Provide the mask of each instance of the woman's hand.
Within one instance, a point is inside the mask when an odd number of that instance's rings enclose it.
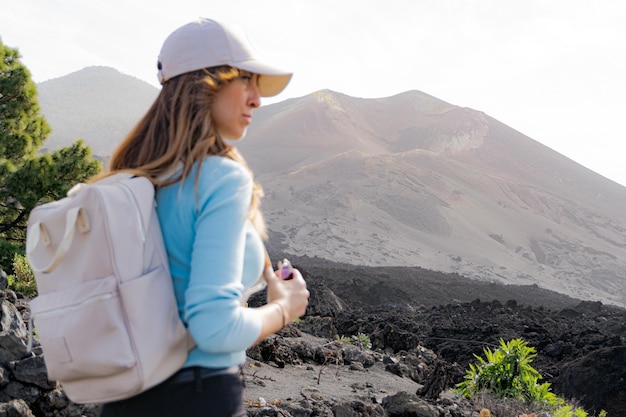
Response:
[[[278,277],[279,271],[274,271],[270,265],[264,271],[264,276],[267,282],[267,304],[256,309],[261,316],[262,324],[262,330],[255,344],[281,329],[286,325],[295,319],[304,315],[308,304],[309,292],[306,287],[306,283],[301,274],[297,269],[293,269],[293,278],[289,280],[282,280]]]
[[[278,303],[285,309],[285,324],[287,324],[295,319],[304,315],[308,303],[309,293],[307,289],[306,284],[301,274],[297,269],[293,269],[293,278],[288,280],[281,280],[279,276],[281,264],[279,262],[278,271],[274,272],[270,266],[265,269],[264,274],[267,284],[267,303]]]

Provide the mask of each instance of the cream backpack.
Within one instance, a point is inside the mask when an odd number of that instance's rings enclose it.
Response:
[[[163,381],[181,368],[193,343],[179,317],[160,226],[155,208],[154,187],[148,179],[120,173],[91,184],[80,184],[71,189],[66,198],[36,207],[30,214],[27,232],[27,256],[34,272],[39,295],[30,302],[32,319],[42,348],[49,379],[59,381],[70,399],[77,403],[102,403],[128,398],[148,389]]]

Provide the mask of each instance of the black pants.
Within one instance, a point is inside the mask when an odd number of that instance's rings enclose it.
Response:
[[[243,382],[240,376],[232,373],[214,376],[202,376],[198,368],[181,371],[187,374],[196,371],[188,378],[181,378],[178,374],[159,385],[134,397],[128,399],[110,403],[104,405],[100,417],[243,417],[247,415],[243,405]]]

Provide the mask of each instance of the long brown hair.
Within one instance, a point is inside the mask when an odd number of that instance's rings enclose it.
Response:
[[[120,171],[124,171],[147,177],[157,186],[169,185],[186,179],[196,161],[201,166],[206,155],[224,156],[240,163],[249,171],[253,179],[253,174],[244,159],[236,148],[226,143],[214,128],[210,109],[216,93],[228,83],[239,76],[239,70],[227,66],[196,71],[180,75],[166,82],[157,98],[145,115],[114,151],[109,162],[107,172],[94,180]],[[265,223],[260,210],[260,201],[263,195],[261,186],[254,182],[252,199],[248,216],[262,237],[267,238]],[[182,174],[171,179],[161,180],[158,177],[179,163],[183,164]]]

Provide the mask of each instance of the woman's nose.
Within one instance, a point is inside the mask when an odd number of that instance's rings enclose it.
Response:
[[[260,95],[258,89],[259,88],[255,88],[255,92],[250,95],[249,100],[249,106],[255,108],[261,107],[260,106]]]
[[[261,103],[260,95],[260,91],[258,86],[258,82],[254,82],[249,84],[249,90],[248,105],[251,107],[256,108],[260,107]]]

